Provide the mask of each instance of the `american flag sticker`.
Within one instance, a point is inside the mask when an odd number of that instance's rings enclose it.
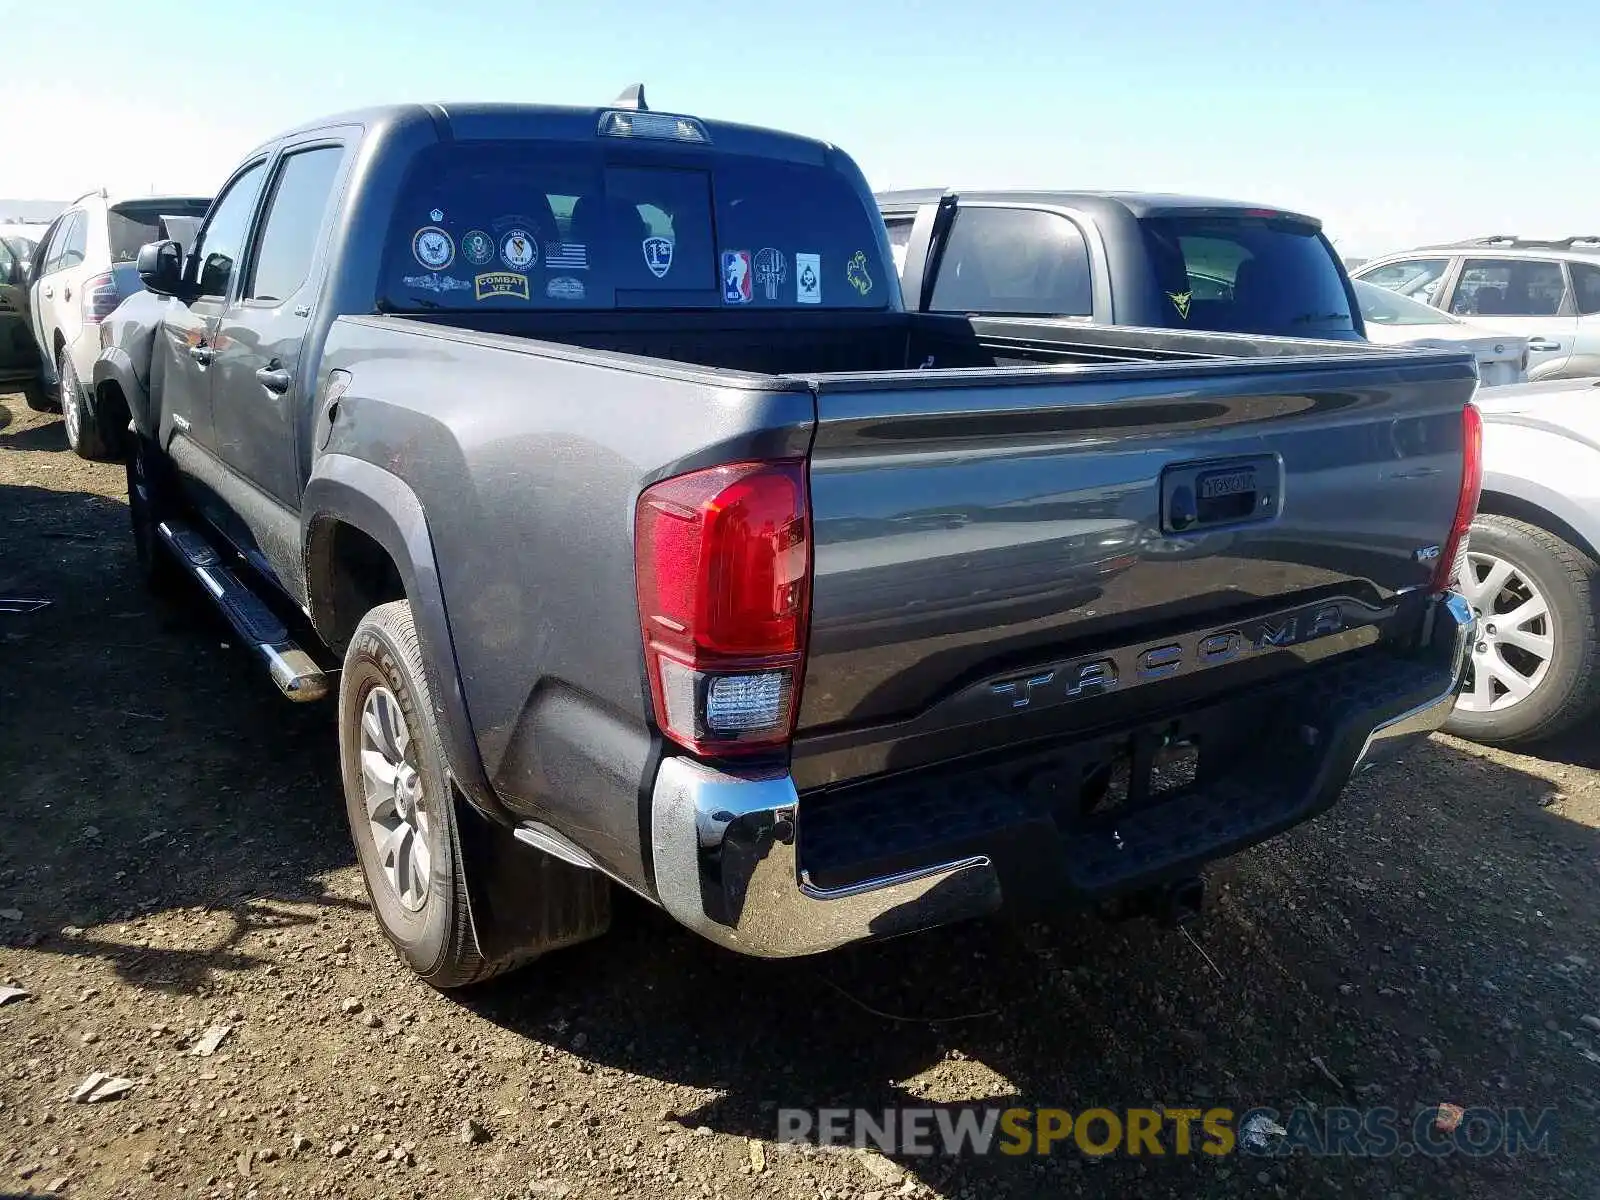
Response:
[[[588,270],[588,265],[586,244],[580,243],[549,242],[545,246],[545,266],[553,270]]]

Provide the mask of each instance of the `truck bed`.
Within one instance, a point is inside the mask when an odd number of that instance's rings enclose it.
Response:
[[[472,332],[537,340],[549,349],[565,346],[713,368],[779,376],[898,371],[909,369],[984,369],[1033,366],[1229,362],[1240,360],[1371,359],[1395,362],[1397,356],[1362,343],[1119,327],[1095,327],[1083,322],[1045,318],[981,318],[909,313],[748,313],[724,310],[674,310],[657,313],[625,312],[544,313],[492,312],[394,318]]]

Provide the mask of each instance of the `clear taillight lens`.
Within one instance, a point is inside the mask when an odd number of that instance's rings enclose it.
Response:
[[[656,720],[665,735],[692,752],[710,755],[744,753],[784,744],[792,734],[803,664],[809,605],[811,565],[806,476],[803,460],[725,465],[669,479],[647,489],[637,502],[635,532],[636,582],[643,643]]]

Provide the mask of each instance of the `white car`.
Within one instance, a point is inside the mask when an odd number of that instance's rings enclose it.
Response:
[[[88,386],[100,349],[99,323],[129,295],[143,288],[134,263],[142,245],[162,239],[168,218],[203,218],[210,201],[199,197],[144,197],[122,201],[111,200],[102,190],[76,199],[50,226],[36,250],[28,280],[27,305],[41,360],[40,404],[61,409],[69,445],[84,458],[115,457],[128,414],[101,412]]]
[[[1351,272],[1352,277],[1427,303],[1485,331],[1528,338],[1530,380],[1600,377],[1600,236],[1537,240],[1505,235],[1426,247],[1367,260]]]
[[[1523,744],[1549,737],[1592,715],[1600,704],[1600,378],[1514,385],[1478,393],[1484,420],[1484,490],[1457,585],[1479,616],[1479,628],[1468,681],[1446,730],[1476,741],[1498,744]]]
[[[1470,349],[1477,360],[1482,388],[1527,381],[1528,353],[1527,338],[1486,332],[1431,306],[1370,283],[1354,280],[1353,284],[1369,341],[1392,345]]]

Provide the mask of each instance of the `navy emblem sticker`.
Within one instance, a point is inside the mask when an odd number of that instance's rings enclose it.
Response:
[[[421,265],[434,271],[440,271],[450,266],[455,259],[455,246],[450,234],[441,227],[430,225],[417,230],[413,237],[412,247],[414,256]]]

